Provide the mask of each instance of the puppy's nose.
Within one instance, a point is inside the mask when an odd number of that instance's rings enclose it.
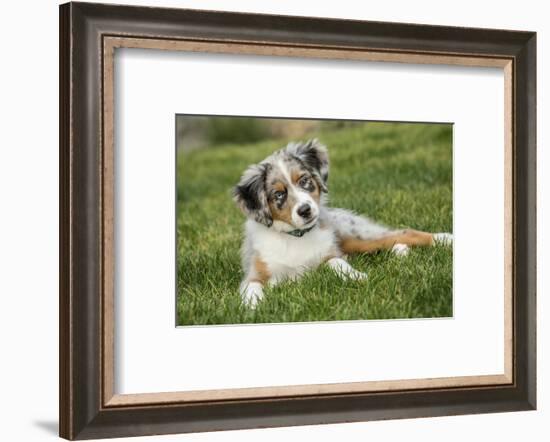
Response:
[[[304,218],[309,218],[311,215],[311,206],[308,204],[302,204],[297,210],[298,215],[299,215]]]

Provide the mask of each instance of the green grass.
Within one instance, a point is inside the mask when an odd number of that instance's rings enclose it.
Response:
[[[287,140],[268,140],[252,144],[219,145],[186,153],[179,152],[177,161],[177,316],[179,325],[255,323],[370,319],[446,317],[452,316],[452,249],[444,247],[414,248],[407,257],[397,257],[388,252],[350,257],[350,262],[355,268],[368,274],[367,281],[343,281],[326,268],[312,271],[299,281],[266,289],[264,298],[254,310],[241,304],[238,288],[242,276],[239,253],[244,217],[232,202],[231,190],[248,164],[257,162],[285,144]],[[452,127],[448,125],[389,123],[367,123],[338,129],[325,129],[314,135],[329,147],[331,164],[329,185],[330,205],[350,209],[396,228],[408,227],[433,232],[452,232]]]

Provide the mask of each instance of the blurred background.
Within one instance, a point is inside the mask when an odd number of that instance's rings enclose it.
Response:
[[[179,150],[186,152],[219,144],[242,143],[252,143],[267,139],[297,139],[314,137],[322,131],[357,126],[365,125],[365,122],[344,120],[321,120],[243,117],[222,117],[186,115],[178,115],[176,123],[177,129],[177,145]]]

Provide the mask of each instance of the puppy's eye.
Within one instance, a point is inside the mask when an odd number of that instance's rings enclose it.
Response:
[[[276,191],[274,194],[275,199],[280,200],[282,200],[285,196],[285,192],[283,191]]]
[[[310,187],[311,183],[311,181],[310,177],[306,176],[303,176],[299,181],[299,183],[298,183],[301,187],[306,188]]]

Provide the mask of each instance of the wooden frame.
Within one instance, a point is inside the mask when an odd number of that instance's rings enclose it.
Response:
[[[535,316],[535,128],[536,34],[523,32],[230,13],[78,3],[71,3],[60,6],[60,436],[76,439],[371,420],[534,409],[536,400]],[[487,376],[229,390],[121,395],[114,395],[113,312],[114,293],[113,234],[113,56],[116,47],[312,57],[500,67],[505,71],[506,145],[506,278],[505,375]]]

